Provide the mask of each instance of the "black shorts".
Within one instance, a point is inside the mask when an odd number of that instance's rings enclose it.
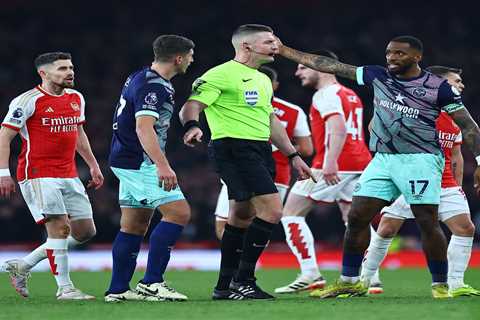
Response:
[[[230,138],[220,138],[222,139],[212,140],[209,144],[208,151],[210,159],[214,162],[216,171],[227,186],[229,198],[238,201],[245,201],[255,196],[267,194],[277,193],[278,191],[274,183],[275,171],[275,164],[272,155],[272,148],[270,142]]]

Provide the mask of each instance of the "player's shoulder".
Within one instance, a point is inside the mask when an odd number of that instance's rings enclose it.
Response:
[[[430,88],[436,88],[441,89],[439,88],[443,87],[446,89],[451,90],[450,88],[451,86],[445,78],[432,73],[426,70],[423,70],[425,79],[423,80],[424,86],[426,86]]]
[[[220,74],[218,73],[225,74],[231,74],[232,71],[233,73],[236,66],[235,67],[235,62],[232,60],[230,60],[210,68],[203,74],[205,75]]]
[[[31,89],[27,91],[26,91],[12,99],[12,104],[21,105],[25,105],[32,102],[45,95],[38,87],[35,87]]]
[[[297,105],[294,104],[284,100],[275,96],[274,96],[272,101],[272,105],[276,107],[280,107],[294,110],[298,112],[302,112],[303,110],[302,108]]]
[[[130,80],[128,86],[132,90],[138,92],[138,91],[149,90],[173,92],[174,89],[170,81],[169,81],[150,68],[149,67],[145,67],[131,74],[129,78]]]
[[[65,92],[70,95],[74,95],[79,96],[83,101],[84,97],[83,94],[79,91],[75,89],[71,88],[67,88],[66,87]]]

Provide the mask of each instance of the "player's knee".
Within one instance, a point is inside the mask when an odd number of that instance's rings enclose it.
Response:
[[[452,233],[457,236],[466,237],[473,237],[475,234],[475,228],[474,224],[470,221],[467,223],[466,223],[455,226],[454,230],[452,230]]]
[[[61,236],[65,238],[66,238],[70,235],[71,229],[69,224],[68,223],[64,223],[66,224],[61,225],[58,230],[60,235]]]
[[[377,230],[377,233],[380,237],[385,238],[393,238],[397,233],[397,228],[394,226],[388,223],[384,223],[382,222],[379,226]]]
[[[94,226],[93,228],[89,228],[81,233],[77,235],[74,235],[74,238],[78,241],[82,243],[86,242],[93,238],[96,234],[96,229]]]
[[[143,220],[130,221],[127,223],[123,223],[121,224],[121,228],[120,230],[125,233],[137,235],[145,235],[148,229],[149,223],[150,222]]]
[[[349,229],[354,230],[359,228],[363,228],[364,225],[368,225],[368,221],[365,221],[362,216],[361,212],[352,208],[348,214],[347,217],[347,224],[349,227]]]
[[[187,209],[179,211],[176,215],[176,219],[178,224],[184,225],[188,224],[191,218],[191,211],[189,207]]]

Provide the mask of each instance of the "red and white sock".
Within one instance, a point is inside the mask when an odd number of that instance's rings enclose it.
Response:
[[[291,250],[295,255],[300,266],[302,275],[307,276],[312,278],[316,278],[320,276],[320,274],[317,263],[316,258],[313,235],[305,220],[305,217],[291,216],[287,216],[280,219],[284,228],[286,236],[286,240]]]
[[[54,276],[57,283],[58,287],[73,287],[73,283],[70,279],[69,273],[68,254],[67,248],[68,244],[67,239],[54,239],[48,238],[45,244],[45,249],[48,261],[50,265],[51,271]]]
[[[46,242],[40,246],[35,249],[26,256],[22,258],[26,265],[27,270],[31,269],[38,264],[42,260],[47,258],[46,249]],[[70,235],[67,239],[68,248],[71,249],[83,243],[75,239],[71,236]]]

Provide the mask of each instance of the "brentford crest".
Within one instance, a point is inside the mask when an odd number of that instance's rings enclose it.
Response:
[[[74,111],[78,111],[80,109],[79,104],[75,102],[71,102],[70,104],[72,108]]]

